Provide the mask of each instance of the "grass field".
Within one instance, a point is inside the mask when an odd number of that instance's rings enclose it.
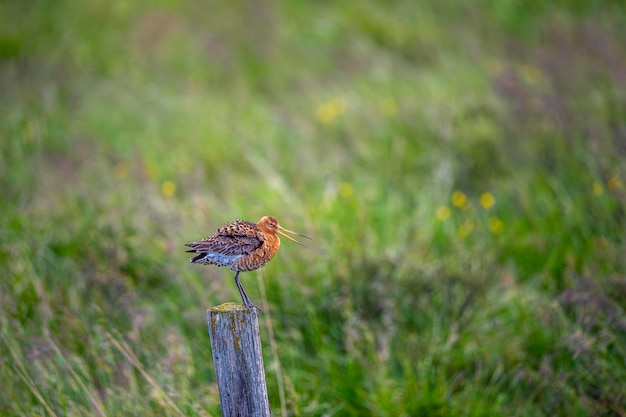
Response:
[[[247,292],[266,312],[260,317],[268,387],[274,416],[626,416],[626,42],[626,8],[616,1],[463,0],[429,1],[239,1],[229,2],[121,0],[5,0],[0,7],[0,416],[220,416],[220,407],[205,317],[205,308],[239,299],[231,271],[190,265],[183,244],[204,237],[234,217],[254,221],[270,213],[284,226],[314,237],[308,250],[284,241],[278,256],[261,271],[242,275]]]

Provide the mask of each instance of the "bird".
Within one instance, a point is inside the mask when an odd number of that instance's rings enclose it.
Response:
[[[216,233],[201,240],[185,244],[190,249],[185,252],[198,254],[190,259],[190,263],[227,267],[236,273],[234,278],[244,306],[249,310],[255,309],[263,311],[252,302],[241,285],[239,278],[239,273],[260,269],[275,256],[280,246],[279,235],[306,248],[304,244],[285,234],[289,233],[310,239],[310,237],[283,228],[274,216],[264,216],[256,223],[237,219],[217,229]]]

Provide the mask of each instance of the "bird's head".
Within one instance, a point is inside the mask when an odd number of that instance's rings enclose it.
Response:
[[[257,224],[258,226],[263,232],[275,235],[277,234],[286,238],[291,241],[304,247],[306,246],[289,236],[284,233],[285,232],[293,234],[309,239],[311,239],[310,237],[291,231],[280,226],[278,221],[275,217],[271,216],[263,216]]]

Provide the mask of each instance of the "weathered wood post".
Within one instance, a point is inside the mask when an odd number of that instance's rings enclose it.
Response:
[[[232,303],[226,303],[207,310],[207,319],[223,417],[270,417],[270,412],[262,354],[257,314],[243,306]]]

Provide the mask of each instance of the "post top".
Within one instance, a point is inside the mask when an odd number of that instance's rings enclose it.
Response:
[[[208,312],[220,312],[225,313],[223,312],[245,311],[250,311],[245,306],[231,302],[227,302],[217,306],[212,307],[208,309]]]

